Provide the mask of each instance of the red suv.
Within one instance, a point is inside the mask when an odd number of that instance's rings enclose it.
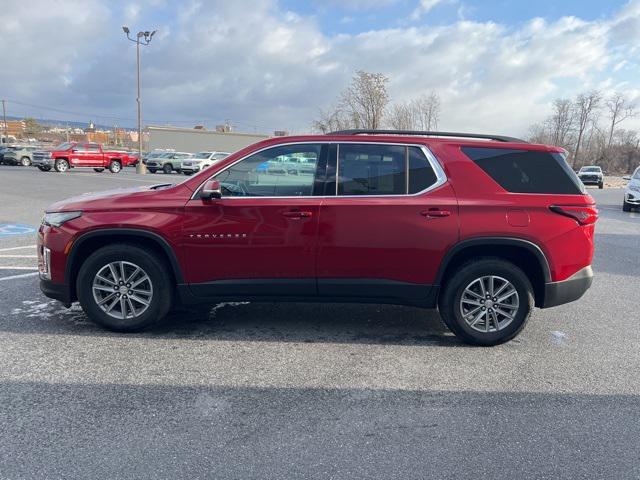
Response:
[[[274,138],[252,145],[183,182],[82,196],[57,203],[48,209],[39,232],[38,249],[42,292],[68,305],[78,299],[88,317],[104,327],[119,331],[136,331],[158,321],[177,305],[209,304],[226,300],[384,303],[438,308],[446,325],[465,342],[489,346],[504,342],[521,332],[534,307],[547,308],[579,299],[591,285],[596,211],[594,201],[566,162],[564,150],[506,137],[451,133],[350,130],[326,135]],[[281,168],[292,164],[313,168]]]

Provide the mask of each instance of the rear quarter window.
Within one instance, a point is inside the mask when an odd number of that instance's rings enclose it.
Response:
[[[486,173],[504,189],[514,193],[557,194],[584,194],[585,190],[582,183],[568,165],[562,154],[549,152],[479,147],[463,147],[462,152],[479,166]]]

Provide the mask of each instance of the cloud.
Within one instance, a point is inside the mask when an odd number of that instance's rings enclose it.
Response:
[[[546,116],[554,96],[572,96],[588,88],[622,89],[636,95],[630,86],[638,71],[635,50],[639,44],[640,0],[633,1],[610,17],[589,21],[572,16],[549,21],[535,18],[517,26],[462,20],[442,25],[425,24],[334,35],[324,33],[315,16],[287,11],[275,0],[164,3],[157,0],[135,2],[139,27],[159,29],[151,45],[142,50],[143,115],[147,123],[171,123],[190,126],[202,122],[210,126],[228,119],[242,130],[269,132],[276,129],[306,132],[320,109],[332,104],[358,68],[388,75],[392,100],[404,100],[435,90],[443,99],[442,129],[486,131],[523,135],[530,124]],[[120,27],[132,11],[103,0],[61,3],[54,13],[43,0],[40,7],[14,0],[5,5],[0,30],[0,44],[12,46],[4,52],[0,81],[7,99],[92,114],[89,119],[133,126],[135,117],[135,46],[125,40]],[[40,35],[23,35],[25,31],[37,31]]]
[[[443,3],[448,0],[420,0],[418,7],[412,12],[411,17],[413,20],[417,20],[437,6]]]

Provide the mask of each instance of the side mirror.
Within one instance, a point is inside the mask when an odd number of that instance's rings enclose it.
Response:
[[[628,175],[626,176],[621,177],[623,178],[623,180],[629,181],[631,180],[631,176]]]
[[[74,153],[78,152],[78,149],[77,148],[73,148],[72,147],[71,152]]]
[[[222,198],[222,194],[220,182],[216,180],[208,180],[204,185],[200,193],[200,198],[204,200],[218,199]]]

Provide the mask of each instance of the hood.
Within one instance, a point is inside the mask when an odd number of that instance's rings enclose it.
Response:
[[[85,211],[124,209],[138,209],[151,206],[161,208],[178,205],[183,206],[193,192],[183,184],[174,185],[170,184],[159,184],[147,186],[117,189],[99,192],[89,192],[57,202],[49,206],[45,211],[49,212],[72,211],[80,210]]]

